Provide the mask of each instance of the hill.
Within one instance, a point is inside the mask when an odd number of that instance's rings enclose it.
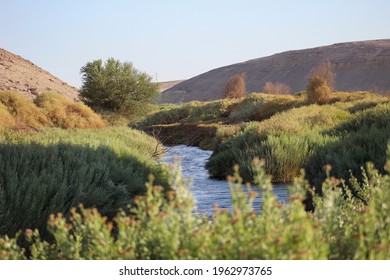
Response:
[[[30,61],[12,53],[0,48],[0,90],[15,90],[20,92],[29,99],[33,99],[37,94],[44,92],[57,92],[69,99],[75,100],[78,99],[78,92],[76,88],[69,85],[36,65]]]
[[[225,85],[230,77],[237,74],[244,73],[246,78],[246,87],[248,92],[261,92],[266,82],[279,82],[289,85],[294,93],[305,89],[309,72],[316,66],[327,60],[331,61],[335,75],[336,91],[369,91],[381,93],[390,92],[390,39],[342,43],[301,50],[288,51],[266,57],[259,58],[240,63],[227,66],[212,70],[180,83],[162,93],[161,103],[180,103],[195,100],[208,101],[222,98]]]

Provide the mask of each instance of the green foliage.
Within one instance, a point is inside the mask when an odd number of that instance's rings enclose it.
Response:
[[[166,185],[164,172],[152,157],[157,144],[154,139],[142,133],[128,129],[84,130],[47,130],[29,135],[9,132],[2,135],[0,142],[0,234],[14,235],[19,229],[32,228],[37,228],[45,234],[46,222],[50,214],[60,212],[67,216],[71,208],[83,203],[87,207],[96,207],[105,215],[112,216],[116,214],[119,208],[124,208],[133,201],[134,196],[144,193],[145,189],[145,183],[150,173],[154,173],[158,178],[157,182]]]
[[[330,142],[325,145],[318,147],[314,153],[308,158],[304,166],[308,176],[309,180],[319,188],[326,176],[326,172],[322,167],[329,163],[332,167],[331,175],[340,178],[344,178],[349,182],[350,174],[362,181],[360,166],[364,166],[368,161],[373,162],[380,172],[384,172],[383,167],[386,161],[386,149],[390,139],[390,103],[378,105],[375,107],[361,111],[356,114],[349,120],[340,124],[325,133],[329,135],[337,135],[338,139],[337,141]]]
[[[152,78],[147,74],[136,69],[131,63],[127,62],[122,63],[118,60],[110,58],[103,64],[102,60],[96,60],[88,63],[81,68],[83,83],[80,91],[80,95],[87,104],[96,107],[124,113],[131,113],[136,112],[146,104],[155,100],[158,95],[158,85],[152,82]]]
[[[323,185],[323,195],[313,197],[317,210],[313,213],[305,212],[302,202],[308,187],[307,183],[302,176],[296,178],[290,190],[290,201],[282,206],[273,193],[269,175],[265,175],[262,162],[257,161],[254,165],[256,183],[261,189],[262,208],[260,213],[253,211],[253,203],[256,193],[251,191],[250,187],[243,185],[236,168],[235,177],[229,178],[233,207],[232,211],[216,208],[211,220],[194,212],[194,202],[187,185],[180,175],[180,170],[172,168],[171,186],[172,191],[164,193],[162,188],[149,182],[145,196],[137,198],[131,216],[121,211],[113,222],[106,219],[95,209],[87,209],[82,206],[72,210],[69,218],[59,214],[49,216],[48,229],[54,237],[53,242],[42,241],[38,231],[27,230],[25,234],[30,242],[31,259],[140,259],[144,260],[155,259],[246,259],[379,259],[390,259],[390,175],[378,175],[376,170],[369,168],[366,181],[360,186],[367,198],[366,204],[353,197],[349,192],[337,187],[337,179],[328,177]],[[0,238],[0,256],[5,259],[24,258],[14,238]]]
[[[313,105],[293,109],[278,114],[262,122],[254,122],[248,125],[236,135],[226,139],[220,143],[205,166],[213,177],[223,178],[233,173],[232,167],[237,163],[240,167],[240,174],[247,181],[253,181],[253,171],[251,167],[251,162],[253,158],[257,157],[265,160],[265,170],[272,175],[273,182],[289,182],[300,173],[300,168],[305,161],[308,155],[312,153],[317,146],[334,141],[334,136],[322,135],[321,130],[331,128],[350,118],[350,114],[344,111],[328,105],[324,106]]]

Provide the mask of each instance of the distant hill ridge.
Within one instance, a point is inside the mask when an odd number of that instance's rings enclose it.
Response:
[[[77,100],[79,94],[76,88],[66,83],[29,61],[19,56],[0,48],[0,90],[15,90],[20,92],[31,100],[38,94],[44,92],[55,92],[59,93],[68,99]]]
[[[229,78],[236,74],[245,73],[246,83],[247,92],[261,92],[266,82],[279,82],[289,85],[294,93],[305,89],[310,71],[316,66],[327,60],[332,63],[335,74],[335,86],[337,91],[369,91],[381,93],[390,91],[390,39],[379,40],[363,41],[342,43],[301,50],[288,51],[231,65],[226,66],[212,70],[180,83],[163,92],[161,98],[161,103],[180,103],[195,100],[208,101],[222,98],[225,86]]]

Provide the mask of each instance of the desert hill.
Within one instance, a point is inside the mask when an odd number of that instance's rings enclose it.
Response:
[[[390,91],[390,39],[377,40],[341,43],[308,49],[289,51],[215,69],[180,83],[162,93],[161,103],[178,103],[196,100],[213,100],[222,98],[225,86],[229,78],[236,74],[245,73],[246,83],[247,92],[261,92],[266,82],[279,82],[289,85],[294,93],[305,89],[310,71],[316,66],[328,60],[332,63],[335,74],[335,86],[337,91],[371,91],[381,93]]]
[[[17,90],[27,97],[31,99],[38,94],[44,92],[57,92],[66,97],[73,100],[78,99],[78,92],[76,88],[71,86],[29,61],[19,56],[0,48],[0,90]]]

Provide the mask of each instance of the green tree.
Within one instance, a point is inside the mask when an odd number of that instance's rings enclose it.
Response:
[[[109,58],[104,64],[101,59],[89,62],[81,68],[82,79],[83,83],[80,92],[81,97],[84,102],[91,106],[111,110],[117,112],[132,113],[145,104],[152,102],[157,98],[159,93],[157,84],[152,82],[152,77],[145,73],[138,70],[129,62],[121,62],[113,58]]]

